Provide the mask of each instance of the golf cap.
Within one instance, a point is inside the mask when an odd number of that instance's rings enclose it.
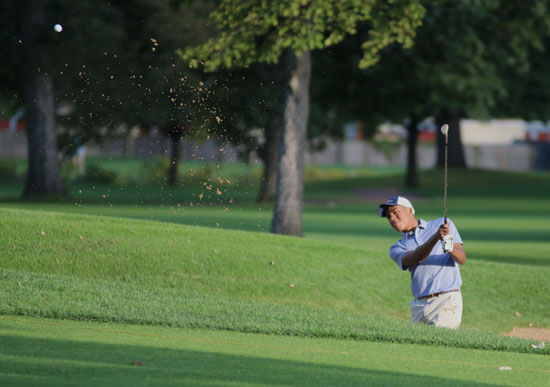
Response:
[[[392,206],[399,205],[404,207],[411,208],[413,214],[415,213],[414,209],[411,203],[407,198],[399,196],[389,198],[384,204],[380,204],[378,208],[378,216],[383,217],[387,216],[386,215],[386,210],[387,208]]]

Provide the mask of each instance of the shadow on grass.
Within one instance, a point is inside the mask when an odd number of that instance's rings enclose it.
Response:
[[[145,207],[138,209],[128,205],[117,207],[99,206],[78,208],[74,206],[56,205],[42,207],[37,205],[36,209],[64,212],[99,215],[111,217],[137,219],[216,228],[241,230],[255,232],[269,232],[272,212],[271,208],[263,208],[260,212],[256,207],[248,206],[233,207],[230,211],[224,211],[224,207],[210,207],[207,212],[201,211],[186,211],[185,216],[178,213],[174,215],[169,207],[155,208],[151,211]],[[343,243],[347,243],[351,240],[356,241],[358,245],[362,245],[361,241],[370,238],[378,238],[387,241],[387,249],[400,238],[400,234],[394,231],[387,223],[386,219],[362,219],[361,215],[352,217],[350,213],[333,210],[322,215],[317,208],[314,212],[305,211],[303,227],[305,235],[328,235],[334,240],[342,236]],[[498,246],[501,242],[538,243],[548,243],[548,232],[544,230],[529,230],[521,229],[521,223],[510,222],[510,228],[504,231],[500,230],[484,230],[463,228],[458,224],[461,236],[467,248],[468,242],[482,242],[488,246]],[[467,256],[473,259],[485,261],[549,267],[550,261],[544,257],[535,257],[531,249],[527,248],[518,252],[513,256],[487,252]],[[32,210],[35,205],[27,205],[22,207]],[[503,217],[502,222],[509,222],[509,217]],[[495,219],[496,225],[500,221]]]
[[[518,255],[513,257],[506,257],[501,255],[495,254],[486,254],[488,253],[479,254],[469,254],[468,258],[476,260],[499,263],[505,263],[523,265],[531,266],[550,267],[550,262],[547,257],[534,258],[527,256]]]
[[[258,184],[236,182],[230,186],[220,186],[220,191],[217,191],[217,186],[210,185],[206,188],[200,185],[189,187],[178,186],[170,187],[165,184],[151,185],[122,185],[98,183],[70,183],[66,184],[68,195],[63,197],[39,197],[21,198],[23,186],[18,184],[8,183],[0,186],[0,201],[8,203],[32,203],[77,205],[81,204],[104,205],[167,205],[188,204],[227,205],[233,203],[245,203],[254,202],[258,193]]]
[[[385,220],[381,219],[380,224],[376,226],[372,223],[344,222],[304,222],[304,233],[309,233],[346,236],[354,237],[358,239],[364,237],[374,237],[388,240],[387,248],[389,248],[393,243],[401,238],[400,234],[391,229]],[[548,244],[548,231],[544,230],[536,230],[538,231],[520,229],[521,225],[517,226],[511,224],[509,229],[505,231],[499,230],[472,230],[458,227],[466,249],[468,242],[483,242],[489,245],[493,246],[508,242]],[[550,267],[550,261],[546,256],[534,257],[532,250],[526,248],[521,252],[517,252],[513,257],[506,255],[491,252],[469,256],[469,258],[486,261]]]
[[[141,346],[31,338],[11,336],[0,336],[0,370],[10,370],[0,374],[1,385],[38,385],[42,386],[109,385],[159,385],[209,386],[214,385],[306,385],[325,386],[348,385],[400,385],[415,386],[438,385],[469,386],[490,386],[494,384],[467,382],[454,379],[383,371],[373,369],[339,366],[273,358],[198,351],[183,349],[179,350]],[[144,364],[140,366],[132,365],[136,360]]]
[[[381,219],[379,224],[355,222],[331,222],[329,217],[327,222],[305,222],[304,229],[309,232],[325,233],[347,235],[385,237],[397,240],[401,238],[401,234],[393,230],[389,225],[385,219]],[[497,230],[493,231],[489,230],[471,230],[458,226],[461,237],[465,241],[482,241],[490,243],[505,242],[548,242],[548,231],[544,230],[537,231],[514,228],[513,224],[507,231]]]

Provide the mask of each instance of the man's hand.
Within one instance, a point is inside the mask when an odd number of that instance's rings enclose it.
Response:
[[[442,244],[443,250],[446,253],[453,251],[453,246],[454,246],[450,232],[448,221],[446,223],[441,225],[438,230],[440,239]]]
[[[447,223],[445,223],[440,226],[438,231],[439,235],[439,239],[442,240],[444,239],[446,235],[450,235],[450,231],[448,221],[447,219]]]

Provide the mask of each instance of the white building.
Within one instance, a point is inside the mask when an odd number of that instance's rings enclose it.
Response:
[[[469,119],[464,119],[460,121],[461,138],[464,145],[504,145],[511,144],[518,141],[522,141],[526,139],[526,131],[527,123],[519,119],[494,119],[487,121],[480,121]]]

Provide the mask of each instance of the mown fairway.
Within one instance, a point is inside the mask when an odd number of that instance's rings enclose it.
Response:
[[[69,346],[59,327],[42,336],[9,316],[38,316],[51,318],[201,328],[310,337],[304,342],[283,345],[307,347],[318,343],[324,351],[345,352],[349,355],[297,357],[272,352],[279,340],[295,340],[277,336],[256,336],[208,332],[241,343],[243,336],[266,346],[254,346],[254,354],[217,348],[195,354],[195,348],[174,348],[174,356],[180,352],[212,364],[218,374],[215,379],[181,371],[172,355],[166,357],[168,374],[189,384],[314,384],[317,376],[331,386],[326,364],[334,366],[334,375],[344,375],[341,384],[362,384],[359,379],[374,384],[413,384],[432,379],[433,383],[463,383],[516,384],[526,375],[541,386],[539,376],[549,376],[538,361],[548,362],[549,350],[532,350],[528,341],[497,336],[518,326],[550,327],[549,243],[550,179],[547,174],[510,174],[482,171],[450,171],[449,215],[460,229],[469,261],[462,269],[465,307],[462,328],[456,333],[408,323],[410,294],[408,273],[402,273],[388,257],[387,249],[399,236],[375,212],[381,196],[401,191],[401,175],[354,170],[321,172],[306,187],[307,203],[304,214],[304,240],[267,234],[271,217],[271,206],[249,202],[255,195],[254,171],[235,168],[218,179],[221,194],[208,194],[205,189],[124,186],[77,182],[71,187],[75,197],[62,202],[24,203],[17,201],[15,183],[0,191],[0,212],[5,226],[0,237],[3,254],[0,270],[2,337],[15,343],[11,352],[2,352],[2,362],[11,368],[17,362],[17,375],[0,377],[15,385],[26,368],[51,376],[51,385],[60,380],[57,372],[50,373],[38,366]],[[420,218],[431,219],[442,215],[441,170],[421,174],[422,188],[408,192]],[[461,358],[486,359],[487,368],[448,363],[445,367],[391,368],[408,356],[427,360]],[[109,345],[124,347],[129,335],[114,338],[102,332],[79,343],[97,350],[96,358]],[[500,372],[489,359],[517,359],[518,368],[534,368],[536,373]],[[25,348],[25,341],[48,344],[41,361],[28,353],[16,361],[12,358]],[[165,328],[164,334],[199,337],[208,331]],[[79,375],[83,364],[92,360],[83,357],[63,375]],[[149,341],[131,345],[163,358]],[[279,379],[263,367],[272,364],[277,374],[290,372],[290,379]],[[156,370],[138,369],[153,379]],[[390,352],[374,362],[382,347]],[[370,343],[337,340],[362,339]],[[354,357],[359,363],[341,361]]]
[[[0,316],[0,335],[3,344],[0,348],[0,378],[2,385],[49,386],[145,385],[252,386],[285,385],[315,386],[358,385],[392,385],[415,386],[436,385],[469,386],[521,385],[545,386],[550,375],[547,356],[414,345],[345,340],[303,338],[272,335],[255,335],[223,331],[76,322]],[[500,371],[499,367],[511,367],[511,371]]]

